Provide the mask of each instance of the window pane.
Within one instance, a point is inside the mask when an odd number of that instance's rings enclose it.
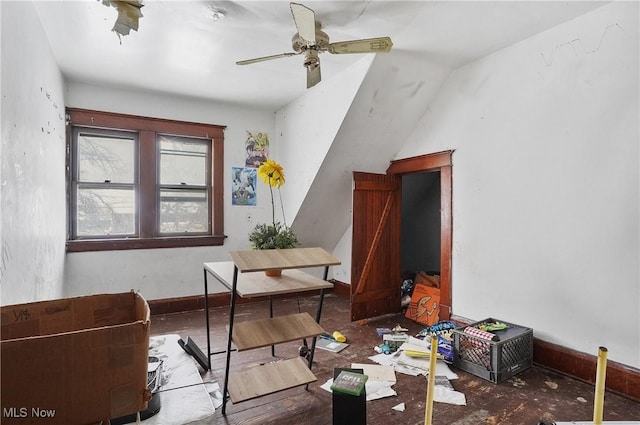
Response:
[[[160,196],[160,233],[205,233],[209,232],[208,218],[208,209],[207,194],[205,190],[180,190],[162,189]]]
[[[82,182],[103,182],[107,181],[115,183],[134,183],[135,142],[134,138],[112,137],[81,132],[78,136],[78,180]]]
[[[164,185],[181,185],[179,184],[205,186],[207,183],[206,179],[207,173],[207,159],[208,143],[198,139],[192,139],[164,136],[160,136],[160,183]]]
[[[133,188],[127,189],[108,189],[92,188],[79,186],[77,192],[78,196],[77,213],[77,236],[84,236],[131,235],[135,233],[135,196]]]

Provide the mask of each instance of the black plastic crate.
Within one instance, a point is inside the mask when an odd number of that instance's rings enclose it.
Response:
[[[453,365],[456,367],[497,384],[532,366],[533,360],[533,329],[491,318],[482,321],[473,323],[453,330],[454,344],[454,358]],[[483,324],[495,322],[505,323],[509,328],[491,332],[499,337],[499,341],[493,341],[463,332],[468,327],[478,327]]]

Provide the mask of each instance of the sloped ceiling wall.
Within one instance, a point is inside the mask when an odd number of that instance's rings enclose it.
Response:
[[[275,122],[277,141],[271,148],[271,156],[282,164],[285,170],[286,184],[282,189],[286,217],[293,219],[299,210],[334,141],[371,66],[374,55],[366,55],[364,58],[343,72],[315,86],[286,107],[277,112]]]
[[[304,199],[293,203],[295,207],[299,206],[292,223],[304,246],[316,245],[332,250],[351,224],[351,205],[352,171],[383,173],[427,108],[449,73],[448,68],[400,50],[395,50],[388,54],[379,54],[375,56],[357,91],[344,115],[331,118],[338,120],[339,127],[333,140],[318,140],[314,137],[322,133],[317,129],[337,124],[325,119],[334,108],[333,104],[342,104],[347,95],[336,85],[325,87],[324,91],[310,92],[305,96],[304,104],[295,103],[277,113],[276,126],[280,146],[278,152],[297,151],[302,141],[288,135],[294,132],[293,127],[304,128],[304,132],[309,135],[304,144],[320,143],[328,147],[323,157],[309,157],[308,161],[297,166],[308,166],[318,171],[312,175],[313,181],[302,182],[310,188],[302,193]],[[285,122],[296,109],[306,108],[307,117],[303,123]],[[316,95],[322,97],[315,112],[309,106]]]

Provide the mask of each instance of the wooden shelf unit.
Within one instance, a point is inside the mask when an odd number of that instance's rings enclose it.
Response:
[[[207,279],[209,273],[231,291],[229,330],[227,345],[222,413],[226,415],[226,404],[228,399],[236,403],[298,386],[305,385],[316,380],[311,370],[317,336],[325,332],[319,324],[325,290],[334,287],[327,279],[329,266],[341,264],[339,260],[322,248],[294,248],[290,249],[241,251],[230,252],[233,261],[204,263],[205,308],[207,328],[208,365],[211,369],[211,350]],[[315,320],[307,312],[274,317],[272,304],[270,310],[270,317],[234,323],[236,298],[268,296],[271,304],[274,295],[303,292],[319,291],[320,298]],[[239,351],[271,346],[274,355],[274,345],[302,339],[306,347],[306,338],[313,338],[307,363],[300,357],[263,364],[246,370],[230,372],[232,342]],[[325,267],[323,280],[301,270],[313,267]],[[277,277],[266,276],[264,270],[282,269],[282,275]]]

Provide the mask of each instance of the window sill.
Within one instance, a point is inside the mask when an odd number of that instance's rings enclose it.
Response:
[[[71,240],[66,242],[66,252],[83,252],[98,251],[121,250],[144,249],[173,248],[211,246],[219,246],[223,245],[226,236],[208,236],[174,237],[142,239],[137,238],[117,239],[83,240]]]

